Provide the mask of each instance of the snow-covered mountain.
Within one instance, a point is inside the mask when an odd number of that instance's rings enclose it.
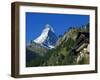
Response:
[[[34,42],[41,45],[50,49],[54,48],[56,44],[58,39],[54,32],[53,28],[50,26],[52,25],[46,24],[45,27],[42,32],[40,36],[35,39]]]

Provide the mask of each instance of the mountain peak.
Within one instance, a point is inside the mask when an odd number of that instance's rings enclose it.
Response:
[[[46,31],[51,30],[53,33],[54,31],[51,25],[50,24],[46,24],[44,30],[48,30]]]
[[[56,36],[52,27],[50,26],[52,25],[46,24],[45,27],[42,32],[40,36],[34,40],[34,42],[42,45],[48,48],[54,48],[55,45],[57,40],[57,36]]]

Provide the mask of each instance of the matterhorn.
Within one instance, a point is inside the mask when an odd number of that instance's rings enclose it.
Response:
[[[47,23],[42,31],[41,35],[34,40],[35,43],[40,44],[40,45],[49,49],[55,48],[56,44],[58,39],[54,32],[54,31],[51,25],[48,24]]]

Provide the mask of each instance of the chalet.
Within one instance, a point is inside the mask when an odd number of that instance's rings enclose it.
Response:
[[[84,49],[85,51],[87,49],[88,54],[89,52],[89,33],[87,32],[79,32],[77,37],[76,40],[76,41],[71,51],[72,53],[73,51],[75,55],[76,54],[80,52],[80,51]]]
[[[76,41],[73,47],[72,48],[70,53],[72,53],[72,54],[77,56],[76,61],[78,63],[79,63],[80,59],[81,61],[84,56],[87,57],[88,55],[88,59],[89,57],[89,42],[90,44],[89,39],[89,33],[87,32],[79,32],[77,36]],[[89,61],[89,59],[88,60],[86,63],[90,62]]]

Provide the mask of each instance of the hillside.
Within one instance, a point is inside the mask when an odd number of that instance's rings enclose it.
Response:
[[[36,58],[32,58],[32,59],[28,65],[27,65],[28,67],[31,66],[29,67],[34,66],[50,66],[65,65],[69,65],[84,64],[89,64],[89,54],[82,49],[81,48],[79,52],[76,52],[78,53],[72,51],[74,47],[74,46],[78,46],[78,44],[76,45],[78,38],[77,40],[77,36],[78,36],[80,32],[83,33],[89,33],[89,24],[88,24],[84,26],[77,28],[79,27],[70,27],[68,31],[67,31],[61,36],[59,38],[55,48],[51,49],[51,50],[49,49],[45,51],[45,49],[39,52],[38,53],[37,50],[34,52],[37,52],[36,54],[44,53],[44,55],[40,55],[35,57]],[[87,45],[90,43],[86,43],[85,49],[86,47],[87,49]],[[31,49],[31,51],[34,51],[34,50]],[[37,64],[37,65],[34,64],[38,63]],[[80,48],[83,46],[79,47]]]

